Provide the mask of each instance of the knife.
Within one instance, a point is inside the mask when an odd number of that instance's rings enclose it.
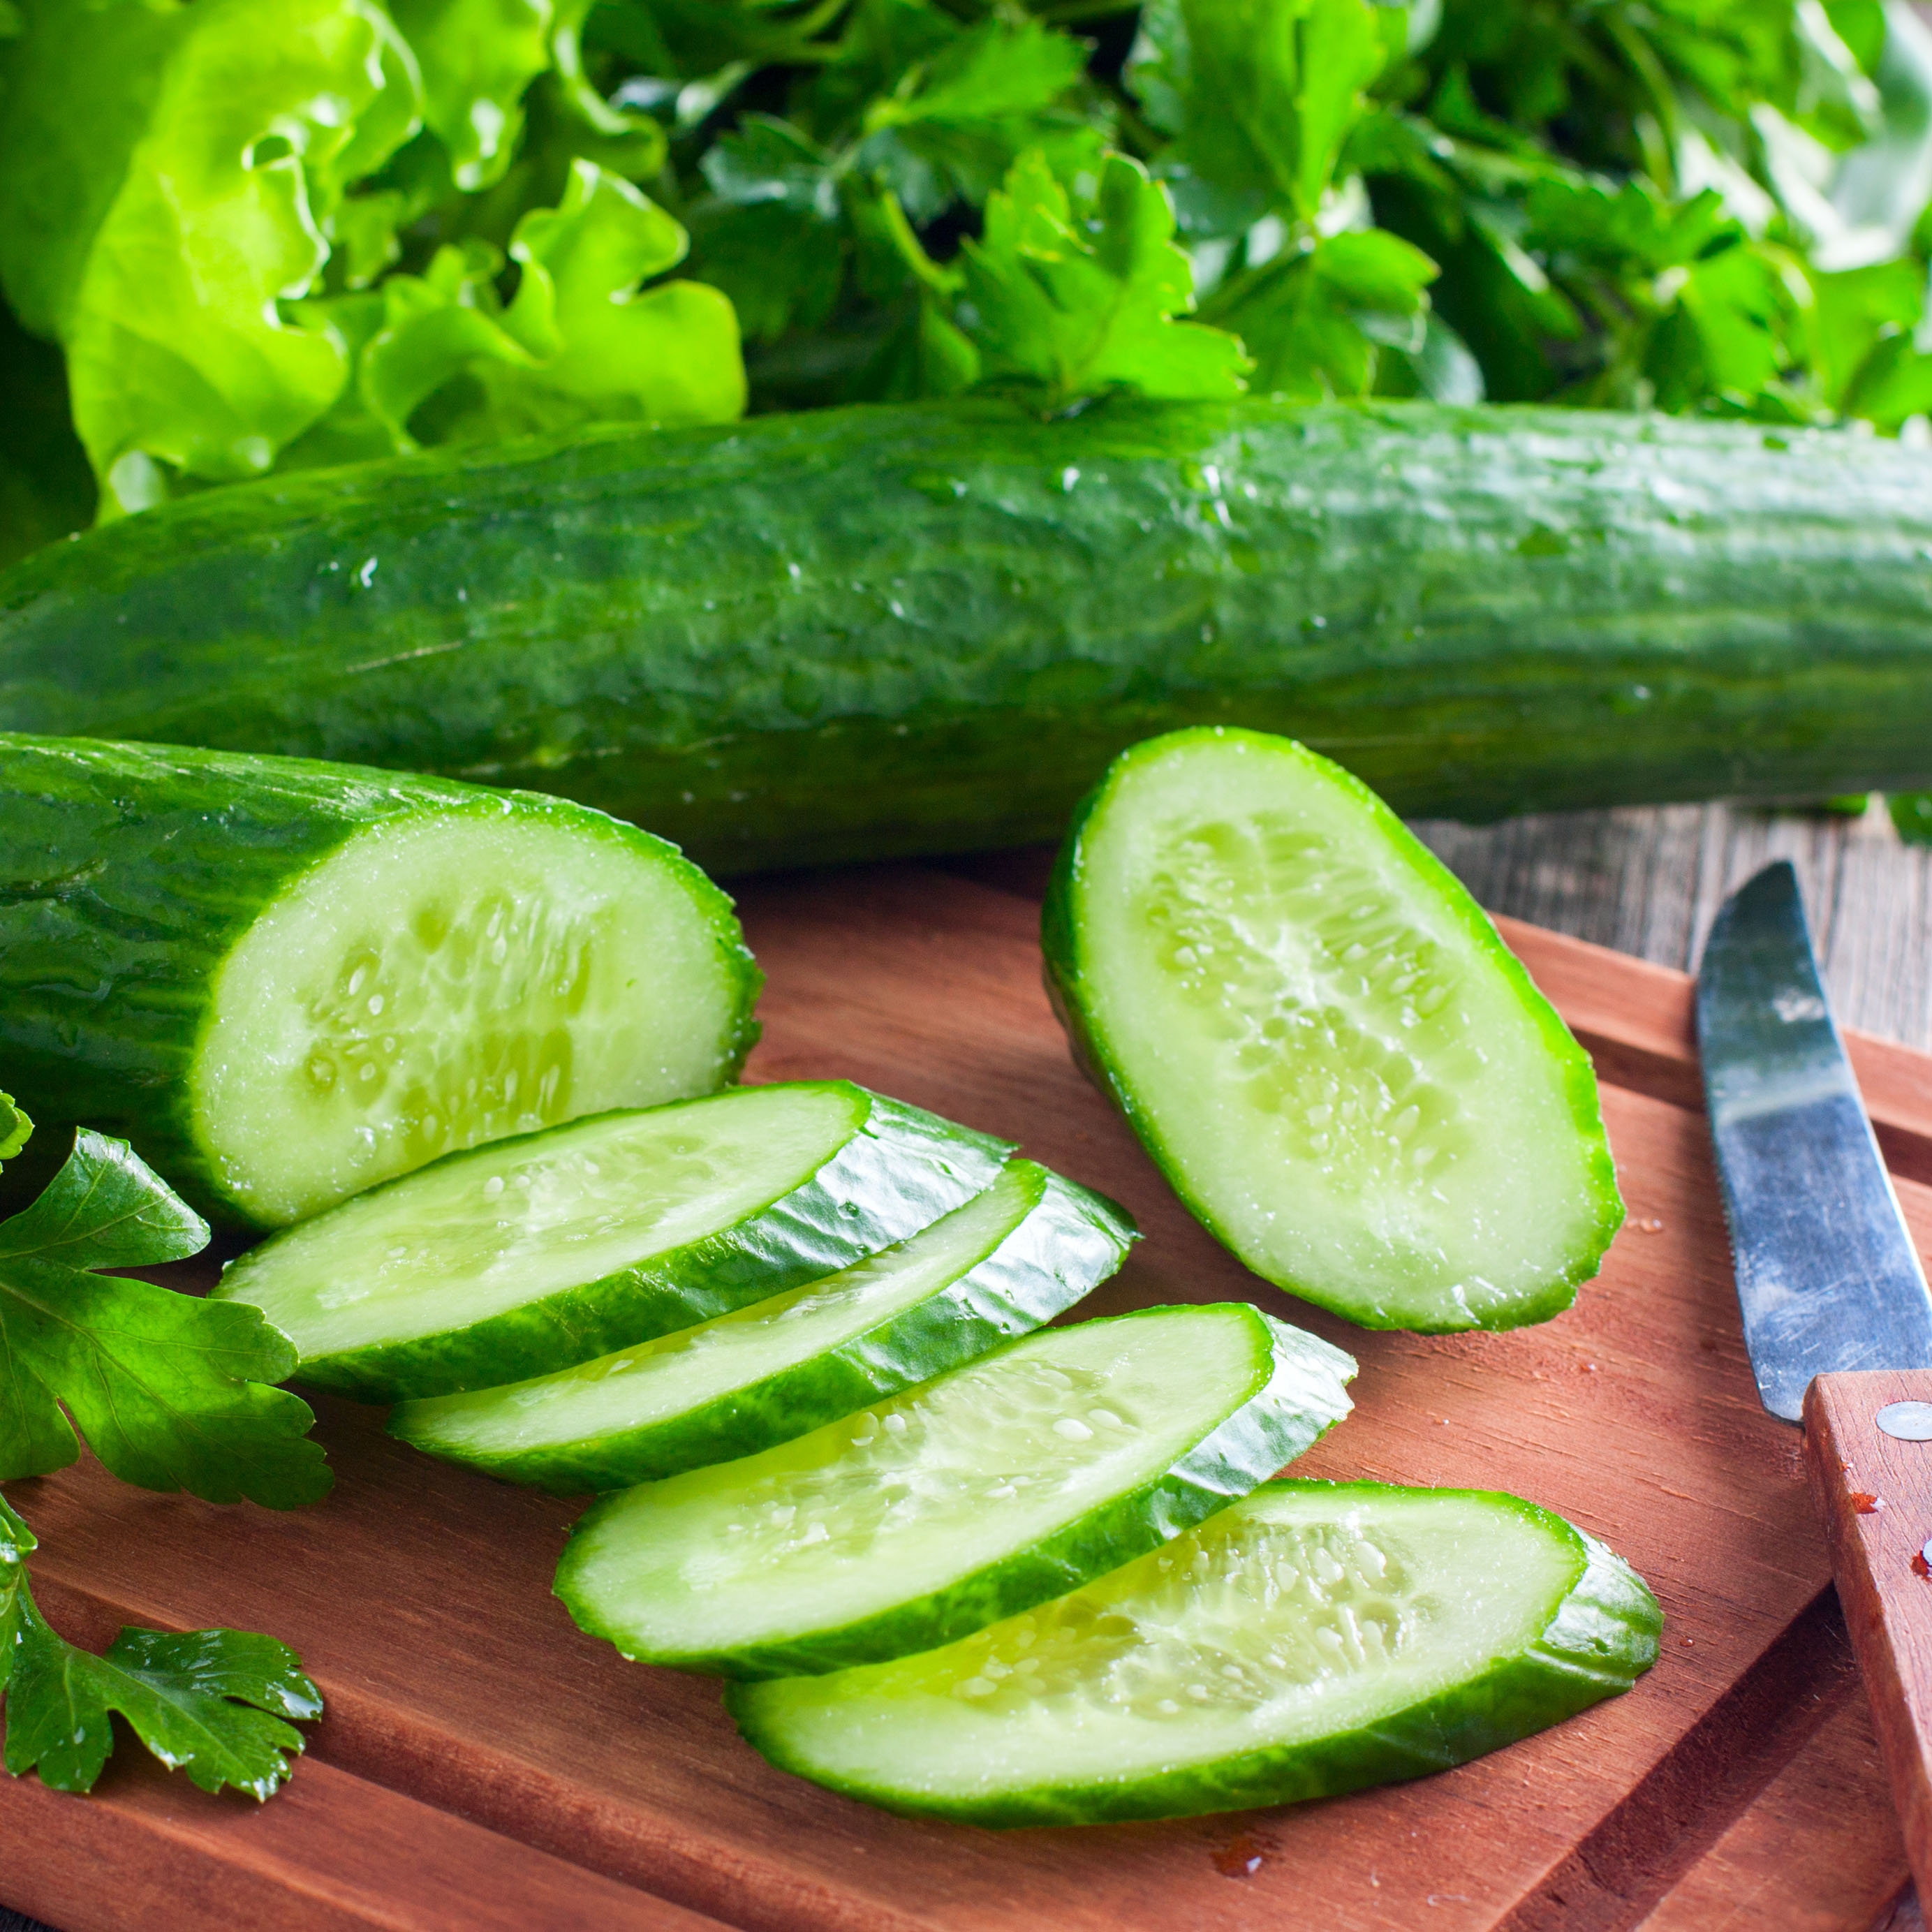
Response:
[[[1696,1020],[1707,1103],[1748,1351],[1762,1402],[1776,1416],[1803,1424],[1808,1480],[1825,1524],[1838,1593],[1865,1682],[1920,1898],[1932,1900],[1932,1294],[1883,1163],[1821,982],[1793,868],[1782,861],[1760,871],[1724,904],[1711,932],[1698,976]]]

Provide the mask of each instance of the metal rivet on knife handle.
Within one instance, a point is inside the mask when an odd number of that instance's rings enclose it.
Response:
[[[1932,1441],[1932,1402],[1918,1401],[1901,1401],[1889,1403],[1878,1411],[1874,1418],[1877,1428],[1895,1439],[1917,1442]]]

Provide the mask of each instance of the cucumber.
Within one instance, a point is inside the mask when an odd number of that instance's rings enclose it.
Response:
[[[714,869],[980,848],[1060,836],[1070,808],[1124,746],[1169,728],[1224,722],[1291,733],[1354,770],[1402,813],[1461,816],[1711,796],[1808,796],[1932,783],[1932,453],[1845,433],[1547,408],[1149,403],[1120,397],[1050,423],[998,399],[834,409],[673,432],[621,428],[261,479],[153,509],[40,551],[0,573],[0,726],[341,758],[566,794],[652,828]]]
[[[1442,1770],[1522,1738],[1628,1688],[1657,1659],[1662,1613],[1642,1579],[1606,1547],[1550,1512],[1505,1494],[1285,1480],[1267,1484],[1177,1541],[1061,1598],[930,1652],[829,1675],[730,1687],[727,1706],[748,1742],[778,1767],[897,1812],[998,1827],[1154,1819],[1306,1801]]]
[[[1239,1304],[1156,1309],[1042,1332],[922,1387],[754,1456],[639,1486],[602,1501],[578,1521],[559,1569],[556,1590],[579,1625],[638,1660],[748,1678],[823,1671],[933,1647],[1066,1591],[1175,1535],[1248,1492],[1346,1414],[1354,1362],[1337,1349]]]
[[[0,736],[0,1061],[22,1102],[43,1124],[84,1124],[121,1137],[211,1217],[263,1228],[287,1223],[447,1152],[585,1114],[706,1093],[734,1078],[758,1031],[750,1016],[760,981],[726,897],[669,844],[566,801],[347,767],[158,746]]]
[[[1051,1319],[1117,1269],[1136,1232],[1114,1204],[1028,1162],[1014,1162],[986,1192],[900,1244],[826,1277],[712,1321],[552,1376],[472,1393],[404,1403],[391,1418],[389,1432],[434,1455],[564,1494],[619,1488],[757,1452],[968,1361]]]
[[[1289,740],[1207,727],[1156,739],[1122,755],[1078,814],[1058,861],[1042,916],[1048,982],[1077,1053],[1192,1211],[1241,1261],[1267,1280],[1366,1327],[1438,1331],[1538,1322],[1570,1306],[1623,1219],[1591,1062],[1462,885],[1358,779]]]
[[[910,1235],[991,1186],[1011,1147],[842,1082],[743,1088],[652,1109],[616,1112],[450,1156],[283,1232],[229,1264],[214,1294],[256,1305],[298,1350],[302,1381],[372,1402],[448,1394],[562,1370],[823,1276]]]

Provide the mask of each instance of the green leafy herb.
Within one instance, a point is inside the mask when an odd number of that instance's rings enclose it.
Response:
[[[1226,212],[1211,225],[1230,232],[1277,208],[1308,222],[1320,214],[1345,140],[1363,108],[1362,92],[1377,77],[1386,58],[1375,14],[1366,0],[1150,0],[1128,70],[1151,122],[1172,136],[1172,160],[1219,193]]]
[[[76,1427],[110,1472],[147,1489],[188,1491],[212,1502],[251,1499],[270,1508],[295,1508],[326,1495],[332,1480],[320,1444],[305,1439],[314,1418],[300,1398],[270,1385],[294,1372],[296,1354],[287,1340],[244,1304],[210,1301],[99,1270],[154,1265],[196,1253],[208,1240],[207,1226],[122,1142],[81,1130],[69,1158],[33,1205],[0,1225],[0,1480],[43,1474],[71,1464],[80,1452]],[[28,1124],[8,1105],[7,1147],[17,1153]]]
[[[230,1786],[266,1802],[290,1776],[290,1757],[304,1750],[304,1736],[287,1720],[319,1718],[323,1701],[292,1652],[269,1637],[218,1629],[179,1634],[124,1628],[104,1657],[70,1646],[44,1622],[32,1594],[26,1559],[38,1544],[25,1522],[0,1498],[0,1695],[4,1697],[6,1771],[15,1777],[37,1768],[44,1784],[67,1792],[91,1791],[113,1748],[112,1712],[124,1716],[153,1755],[209,1793]]]
[[[1090,190],[1070,190],[1054,178],[1042,152],[1024,154],[987,205],[984,237],[964,248],[960,328],[979,350],[986,374],[1039,388],[1049,407],[1120,387],[1164,398],[1208,398],[1238,393],[1247,364],[1239,340],[1223,332],[1175,319],[1193,305],[1188,257],[1174,244],[1174,215],[1166,195],[1136,161],[1110,154]]]
[[[1709,412],[1911,433],[1932,413],[1932,28],[1898,0],[18,0],[0,28],[0,283],[22,324],[63,346],[74,418],[109,514],[247,475],[599,421],[722,422],[740,410],[1002,388],[1056,409],[1115,389],[1224,394],[1235,382],[1296,399],[1396,393]],[[22,544],[45,540],[87,512],[58,437],[30,438],[52,460],[16,460],[0,430],[0,497]]]
[[[214,482],[256,475],[330,406],[348,375],[340,343],[290,323],[276,303],[311,286],[329,254],[322,225],[344,182],[380,164],[416,123],[412,62],[386,14],[368,0],[283,0],[268,34],[257,0],[208,0],[189,8],[83,9],[36,0],[20,46],[31,64],[10,74],[0,140],[0,176],[10,182],[0,220],[9,287],[27,284],[26,320],[44,317],[64,344],[76,430],[112,504],[137,508],[165,489],[159,464]],[[78,129],[65,75],[106,60],[121,69],[116,89],[103,88]],[[34,232],[52,204],[74,221],[52,268],[32,265]],[[67,163],[53,180],[33,150],[50,139]]]
[[[1892,794],[1886,801],[1899,833],[1907,842],[1932,845],[1932,791]]]
[[[33,1123],[8,1095],[0,1094],[0,1161],[12,1158],[22,1150],[33,1130]]]

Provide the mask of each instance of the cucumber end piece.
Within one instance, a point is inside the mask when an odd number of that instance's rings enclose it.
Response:
[[[226,1204],[249,1226],[280,1227],[449,1153],[584,1116],[706,1094],[735,1078],[758,1034],[752,1010],[761,982],[725,895],[666,842],[585,808],[531,795],[478,794],[476,804],[380,818],[358,830],[291,882],[243,932],[217,974],[188,1072],[190,1121],[206,1172]]]

